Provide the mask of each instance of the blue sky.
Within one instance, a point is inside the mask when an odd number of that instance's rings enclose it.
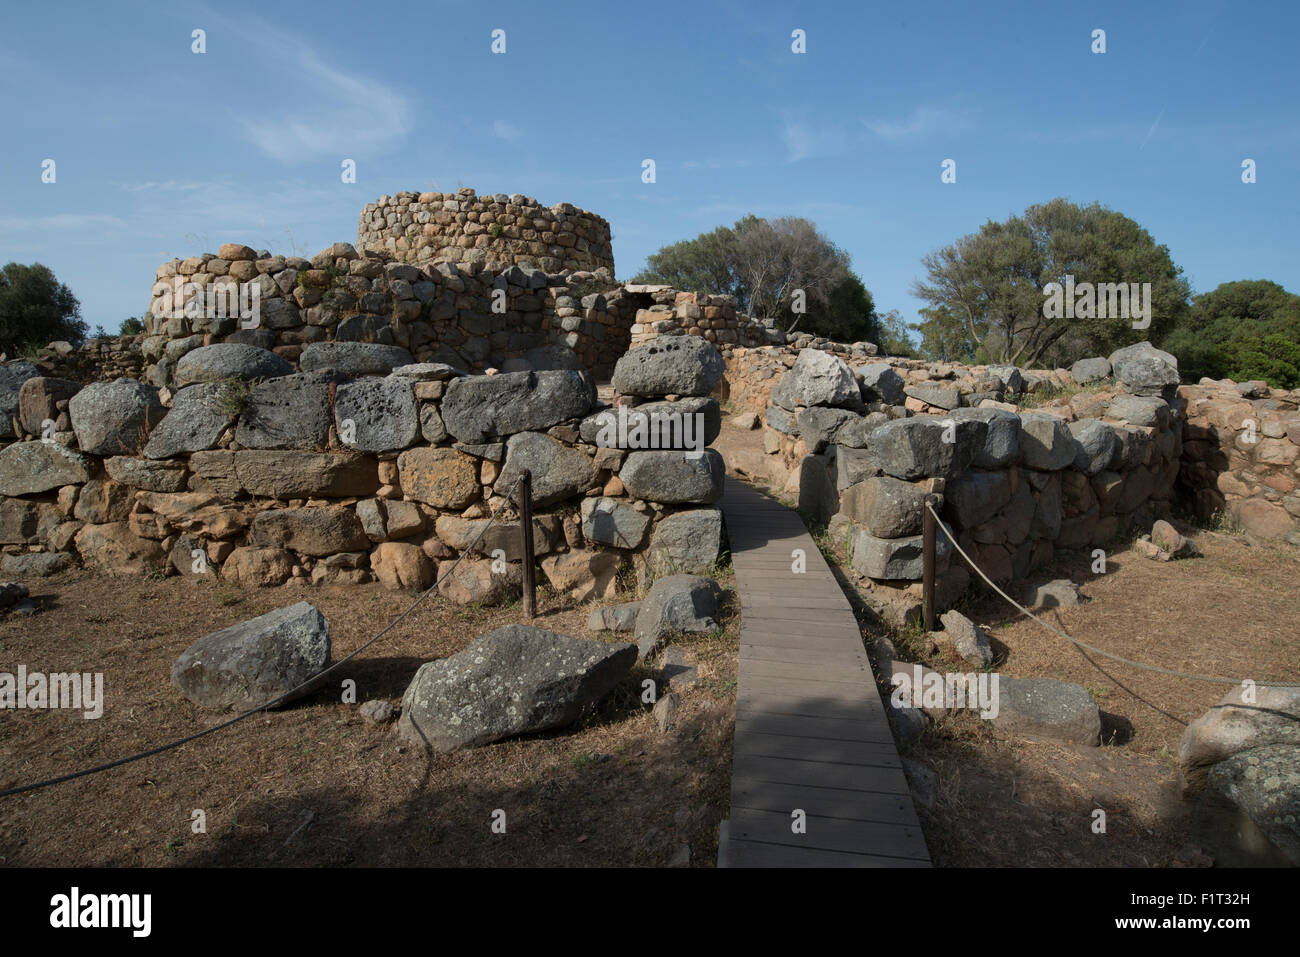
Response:
[[[157,264],[236,241],[282,253],[313,254],[335,240],[354,241],[360,208],[383,193],[427,189],[526,193],[546,204],[569,201],[611,221],[618,276],[631,277],[657,247],[754,214],[808,216],[849,253],[881,310],[898,307],[910,322],[921,304],[908,293],[925,253],[994,220],[1059,195],[1081,202],[1100,201],[1134,218],[1167,246],[1198,292],[1233,279],[1268,278],[1300,293],[1300,133],[1295,38],[1300,32],[1300,4],[1290,3],[811,3],[415,3],[10,4],[0,38],[5,137],[0,150],[0,261],[44,262],[80,297],[86,322],[113,330],[145,309]],[[357,184],[340,182],[340,162],[357,162]],[[191,30],[206,30],[206,54],[191,53]],[[1258,182],[1240,182],[1244,158],[1256,160]],[[957,183],[940,183],[941,163],[956,160]],[[656,160],[657,183],[640,181],[644,158]],[[506,54],[489,50],[495,28],[506,30]],[[807,53],[790,52],[795,28],[806,31]],[[57,183],[41,183],[41,163],[57,163]],[[1106,30],[1106,54],[1090,52],[1096,28]]]

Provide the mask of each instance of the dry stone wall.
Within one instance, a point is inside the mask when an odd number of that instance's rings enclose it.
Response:
[[[76,562],[112,574],[170,573],[251,585],[360,583],[375,578],[393,588],[422,588],[446,572],[439,591],[456,602],[493,602],[519,590],[519,524],[510,495],[524,468],[532,474],[536,553],[550,586],[579,598],[611,596],[620,569],[647,579],[659,574],[707,570],[717,559],[722,543],[720,456],[677,442],[645,447],[603,430],[618,410],[600,406],[590,373],[572,368],[469,376],[444,363],[416,363],[404,348],[381,343],[321,342],[304,345],[296,367],[277,353],[247,343],[225,342],[194,348],[178,358],[174,387],[159,387],[126,378],[84,386],[5,365],[0,384],[19,380],[22,437],[0,450],[0,542],[8,575],[46,575]],[[710,426],[695,435],[706,443],[717,435],[718,405],[705,397],[722,375],[722,357],[697,339],[704,352],[667,354],[648,348],[625,355],[623,418],[653,410],[697,413]],[[474,540],[497,507],[503,517],[476,546]]]
[[[476,195],[474,189],[462,188],[453,193],[431,192],[401,192],[365,206],[360,216],[357,238],[358,249],[385,251],[400,261],[420,266],[431,261],[480,265],[498,270],[505,266],[528,263],[548,272],[606,270],[612,275],[614,267],[609,223],[600,216],[564,203],[544,208],[534,198],[515,194]]]
[[[1187,421],[1179,481],[1180,493],[1203,521],[1211,521],[1224,512],[1250,536],[1268,540],[1283,540],[1300,545],[1300,409],[1300,393],[1270,389],[1264,382],[1237,383],[1204,379],[1197,386],[1182,386],[1178,393],[1186,408]]]
[[[1162,384],[1157,395],[1136,395],[1117,389],[1075,394],[1071,400],[1027,410],[1016,405],[1032,381],[1056,382],[1055,374],[1028,374],[1012,367],[967,368],[919,363],[868,362],[854,367],[833,353],[810,349],[799,352],[779,379],[761,361],[770,404],[764,411],[766,449],[791,467],[786,490],[798,496],[800,510],[849,542],[853,569],[885,608],[913,613],[918,607],[924,496],[935,494],[940,516],[965,551],[997,582],[1018,582],[1049,562],[1060,549],[1102,547],[1123,533],[1171,513],[1183,451],[1184,401]],[[946,536],[939,534],[940,602],[954,601],[971,580],[964,562],[956,560]]]
[[[141,346],[149,381],[159,386],[172,383],[176,362],[191,349],[219,342],[248,344],[272,351],[294,362],[308,345],[325,342],[368,342],[400,347],[420,361],[442,361],[465,370],[553,367],[557,362],[606,372],[630,344],[626,325],[599,289],[617,289],[611,279],[601,280],[589,273],[551,273],[529,266],[511,265],[497,272],[475,263],[430,262],[417,266],[396,260],[387,252],[359,252],[348,243],[339,243],[311,258],[273,256],[236,244],[225,244],[218,252],[165,263],[158,269]],[[240,317],[241,282],[257,285],[258,318]],[[557,346],[568,360],[546,353]]]

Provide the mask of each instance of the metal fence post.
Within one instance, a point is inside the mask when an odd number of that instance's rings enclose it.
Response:
[[[520,511],[523,563],[522,587],[523,591],[523,610],[525,618],[532,620],[536,617],[534,540],[532,522],[532,497],[531,472],[525,468],[520,484]]]
[[[933,509],[938,499],[932,494],[927,494],[924,499],[923,514],[923,613],[924,625],[927,631],[934,631],[935,593],[936,523]]]

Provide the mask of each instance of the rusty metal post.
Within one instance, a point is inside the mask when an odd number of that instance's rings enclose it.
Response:
[[[535,593],[535,572],[534,541],[532,521],[532,487],[530,470],[524,469],[520,485],[520,515],[522,539],[523,569],[522,579],[524,616],[530,621],[536,617]]]
[[[938,501],[934,494],[927,494],[924,499],[923,516],[923,614],[924,624],[927,631],[934,631],[935,597],[936,533],[936,519],[932,510]]]

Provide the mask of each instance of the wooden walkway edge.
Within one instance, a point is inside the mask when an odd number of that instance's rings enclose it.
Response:
[[[930,860],[896,746],[851,606],[797,513],[729,476],[721,505],[730,541],[741,615],[741,630],[730,817],[719,834],[719,867],[928,867]],[[804,572],[794,572],[795,549],[803,550]],[[803,811],[803,834],[796,830],[797,811]]]

